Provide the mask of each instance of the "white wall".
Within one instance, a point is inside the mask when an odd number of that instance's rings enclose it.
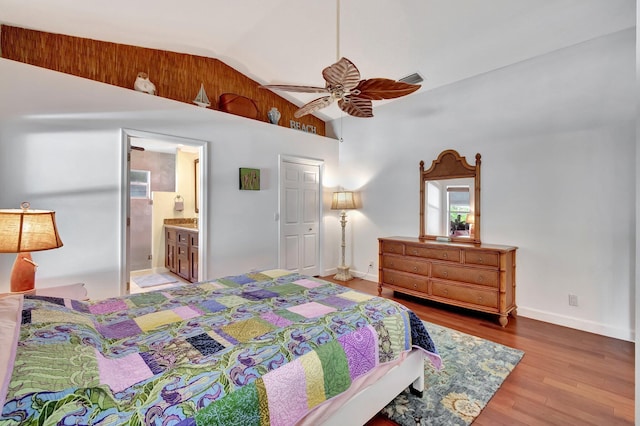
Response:
[[[36,285],[44,287],[85,281],[91,297],[98,298],[116,295],[120,286],[122,158],[121,128],[125,128],[208,141],[208,214],[207,269],[209,278],[251,270],[278,267],[278,225],[273,215],[278,209],[278,154],[284,154],[325,160],[325,185],[335,185],[338,148],[335,140],[201,108],[6,60],[0,59],[0,196],[0,208],[17,208],[21,201],[30,200],[33,208],[55,210],[58,227],[64,245],[61,249],[34,253],[34,260],[40,264],[36,277]],[[238,191],[238,167],[261,168],[261,191]],[[339,230],[329,225],[322,248],[326,269],[334,268],[338,259],[334,254]],[[0,292],[8,291],[10,271],[15,255],[3,254],[0,258]],[[333,225],[334,217],[326,218]]]
[[[627,30],[538,57],[437,89],[408,97],[374,108],[374,119],[345,118],[342,123],[344,143],[340,144],[340,184],[349,190],[361,190],[363,209],[352,215],[349,248],[353,269],[366,272],[369,260],[376,260],[374,279],[377,272],[378,237],[396,235],[417,237],[419,230],[419,160],[429,163],[444,149],[455,149],[471,163],[477,151],[482,155],[481,209],[482,242],[517,246],[517,302],[520,315],[629,340],[634,337],[635,209],[635,31]],[[577,294],[579,307],[568,307],[568,293]],[[333,123],[338,132],[341,126],[339,120]]]

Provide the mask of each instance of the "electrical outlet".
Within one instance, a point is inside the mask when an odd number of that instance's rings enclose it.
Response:
[[[373,268],[374,266],[374,261],[369,261],[369,268]]]
[[[569,306],[578,306],[578,299],[577,295],[571,294],[568,295],[569,302]]]

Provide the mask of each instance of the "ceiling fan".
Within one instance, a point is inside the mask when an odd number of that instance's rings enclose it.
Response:
[[[323,70],[322,74],[326,82],[325,87],[304,86],[296,85],[262,85],[261,88],[307,93],[327,93],[327,95],[307,103],[297,110],[293,115],[297,118],[312,113],[328,106],[337,100],[339,108],[350,115],[364,118],[373,117],[373,110],[372,101],[402,97],[418,90],[421,86],[417,84],[412,84],[385,78],[361,79],[359,69],[348,59],[343,57],[337,62]]]

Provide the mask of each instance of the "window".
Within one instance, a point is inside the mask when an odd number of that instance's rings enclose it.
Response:
[[[467,217],[471,212],[471,204],[470,191],[468,186],[453,186],[447,188],[447,200],[450,225],[450,233],[453,235],[468,235],[469,228],[467,222]]]
[[[140,170],[130,170],[130,197],[138,199],[150,199],[150,171]]]

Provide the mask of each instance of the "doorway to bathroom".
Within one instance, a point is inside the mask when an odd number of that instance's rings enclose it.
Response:
[[[123,260],[124,264],[122,294],[150,291],[177,284],[190,282],[175,271],[168,267],[176,253],[170,252],[171,244],[166,240],[165,222],[187,223],[196,234],[192,260],[195,268],[194,276],[204,277],[204,263],[198,260],[205,256],[206,247],[202,243],[206,227],[206,202],[203,192],[206,173],[205,141],[201,141],[171,136],[126,130],[123,134],[126,149],[125,184],[123,188],[123,203],[125,207]]]

